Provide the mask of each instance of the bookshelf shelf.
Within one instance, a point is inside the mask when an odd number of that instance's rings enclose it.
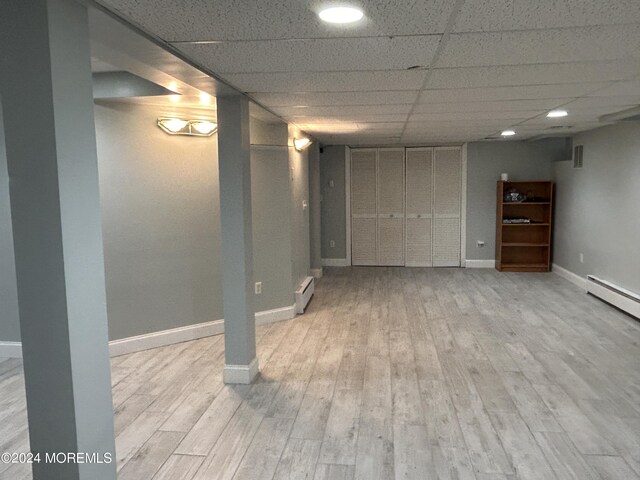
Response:
[[[496,254],[496,268],[500,271],[523,272],[545,272],[550,270],[552,219],[554,183],[547,181],[497,181]],[[504,201],[505,195],[510,192],[517,192],[531,198],[539,199],[539,201],[532,201],[512,202]],[[504,219],[528,219],[531,223],[504,223]]]

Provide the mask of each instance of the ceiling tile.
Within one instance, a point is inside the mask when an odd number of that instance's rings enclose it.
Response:
[[[619,96],[636,95],[640,95],[640,80],[635,80],[612,83],[607,86],[589,94],[589,96]]]
[[[394,0],[358,0],[366,17],[355,25],[331,25],[320,21],[316,13],[328,3],[323,0],[304,2],[297,0],[277,0],[269,1],[241,0],[103,0],[103,4],[167,41],[220,40],[250,40],[363,36],[385,36],[442,33],[454,5],[450,0],[414,0],[403,3],[401,7]]]
[[[640,58],[640,25],[626,25],[624,26],[606,26],[538,31],[457,34],[450,36],[442,54],[437,61],[437,67],[454,67],[496,65],[515,65],[545,63],[603,61],[631,58]]]
[[[419,103],[434,103],[447,102],[458,103],[515,100],[543,99],[569,97],[578,97],[605,87],[610,83],[575,83],[559,84],[492,87],[446,89],[430,89],[422,91],[419,99]]]
[[[313,115],[305,116],[297,116],[289,115],[284,117],[292,122],[297,123],[331,123],[337,121],[364,122],[374,122],[378,123],[385,122],[404,122],[407,118],[407,114],[379,114],[375,115],[369,114],[344,114],[346,115],[317,116]]]
[[[410,121],[456,121],[460,120],[464,121],[479,120],[502,120],[507,119],[511,121],[519,119],[526,119],[541,113],[541,110],[535,111],[517,111],[495,112],[479,111],[481,112],[456,112],[434,113],[415,113],[410,116]]]
[[[342,92],[276,93],[250,92],[251,96],[260,102],[270,107],[289,106],[298,106],[369,105],[412,104],[417,98],[419,91],[405,90],[407,91],[376,91]]]
[[[187,54],[191,59],[204,65],[219,74],[234,73],[322,71],[373,70],[402,70],[416,65],[425,66],[430,64],[439,43],[440,35],[428,36],[382,37],[267,41],[196,43],[178,44],[174,45]]]
[[[640,68],[640,61],[611,61],[604,62],[546,64],[511,66],[475,67],[461,68],[437,69],[433,71],[426,88],[464,88],[506,86],[537,84],[579,83],[587,79],[592,82],[599,82],[630,79],[636,75]]]
[[[230,74],[224,76],[230,83],[245,92],[300,92],[323,91],[327,92],[334,91],[338,92],[370,90],[416,90],[420,88],[426,75],[424,71],[412,70],[414,71],[380,71],[358,72],[334,72],[307,74],[299,73]]]
[[[594,25],[617,25],[629,23],[640,23],[640,3],[636,0],[618,0],[612,1],[584,0],[466,0],[458,16],[453,30],[458,32],[479,31],[497,31],[572,27]]]
[[[637,95],[629,96],[585,97],[571,101],[562,107],[569,110],[573,109],[596,108],[604,107],[608,108],[612,108],[628,106],[632,106],[640,104],[640,90]]]
[[[274,107],[273,109],[278,115],[299,117],[300,116],[313,116],[324,115],[339,116],[370,115],[401,114],[408,115],[412,105],[408,104],[402,105],[372,105],[350,106],[324,106],[302,107]]]
[[[477,112],[512,112],[538,110],[542,109],[547,110],[566,103],[572,100],[571,98],[552,98],[548,99],[515,100],[495,101],[458,102],[440,103],[418,103],[412,113],[416,113]]]

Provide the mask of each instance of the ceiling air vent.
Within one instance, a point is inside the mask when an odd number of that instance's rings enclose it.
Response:
[[[583,168],[583,145],[577,145],[574,147],[573,164],[573,168]]]

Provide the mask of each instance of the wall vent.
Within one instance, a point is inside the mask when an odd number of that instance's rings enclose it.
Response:
[[[577,145],[574,147],[573,164],[573,168],[583,168],[583,145]]]

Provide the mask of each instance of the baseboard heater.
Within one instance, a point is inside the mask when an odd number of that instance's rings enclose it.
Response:
[[[314,293],[314,278],[311,276],[307,276],[295,293],[295,306],[297,314],[302,314]]]
[[[623,288],[604,280],[598,278],[592,275],[588,275],[586,285],[587,292],[624,311],[637,318],[640,318],[640,295]]]

